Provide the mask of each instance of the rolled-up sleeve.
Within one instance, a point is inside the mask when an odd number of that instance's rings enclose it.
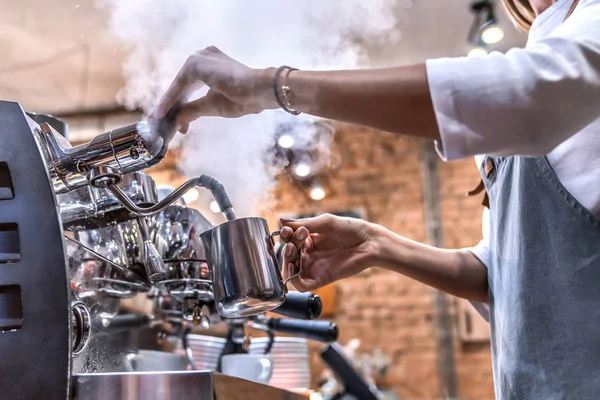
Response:
[[[482,217],[482,234],[483,238],[477,246],[465,249],[472,253],[483,264],[487,267],[491,265],[489,240],[490,220],[489,209],[484,209]],[[490,314],[489,303],[470,301],[473,306],[484,319],[489,322]]]
[[[441,138],[438,149],[444,159],[449,160],[467,157],[479,154],[537,156],[544,156],[561,143],[600,117],[600,1],[588,1],[580,5],[575,13],[551,34],[529,45],[524,49],[513,49],[504,54],[492,53],[485,58],[450,58],[431,60],[426,63],[429,85]]]
[[[487,242],[484,238],[477,246],[466,249],[473,253],[487,268],[487,262],[489,255],[489,247]],[[471,304],[484,319],[489,322],[490,317],[490,313],[489,304],[487,303],[472,301],[470,301]]]

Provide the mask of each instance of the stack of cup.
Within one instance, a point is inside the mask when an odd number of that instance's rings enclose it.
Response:
[[[191,334],[187,336],[189,345],[192,352],[195,366],[197,370],[205,370],[216,371],[220,357],[226,344],[226,339],[210,336]]]
[[[288,390],[310,388],[310,364],[308,348],[308,340],[299,338],[276,337],[269,354],[273,363],[273,372],[268,385]],[[264,354],[267,348],[269,340],[268,338],[257,338],[252,340],[249,349],[249,354]]]

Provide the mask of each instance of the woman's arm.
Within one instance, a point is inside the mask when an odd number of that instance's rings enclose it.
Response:
[[[322,117],[371,127],[391,132],[431,139],[439,140],[439,133],[428,83],[425,64],[407,67],[361,70],[320,72],[292,71],[286,83],[291,89],[293,94],[292,105],[297,110]],[[270,70],[266,75],[272,77],[274,71]]]
[[[583,4],[558,28],[550,35],[529,44],[526,49],[514,49],[505,54],[493,53],[484,59],[459,58],[431,60],[424,65],[376,70],[320,72],[293,71],[289,75],[289,85],[294,96],[291,105],[299,110],[325,117],[361,124],[393,132],[439,140],[446,159],[456,159],[481,154],[540,156],[546,155],[558,145],[600,117],[600,0]]]
[[[439,140],[438,129],[428,84],[425,64],[415,66],[381,69],[315,72],[309,71],[291,71],[285,84],[291,87],[293,94],[292,105],[295,109],[317,116],[367,126],[392,132]],[[158,104],[152,116],[160,118],[177,103],[181,103],[178,119],[180,129],[185,133],[190,122],[204,116],[216,116],[233,118],[279,108],[274,92],[275,68],[252,69],[234,60],[213,46],[193,54],[186,62]],[[205,83],[210,89],[206,96],[194,101],[185,103],[186,98],[190,91],[198,87],[198,83]]]
[[[390,231],[381,226],[357,219],[343,218],[325,214],[318,217],[298,220],[282,220],[281,238],[287,244],[283,252],[284,276],[290,276],[290,271],[294,271],[298,248],[302,247],[302,275],[292,282],[298,290],[309,291],[356,274],[370,267],[381,267],[407,276],[428,285],[466,299],[482,302],[487,302],[487,268],[468,250],[445,250],[412,241]]]
[[[345,121],[403,134],[440,140],[446,160],[487,153],[506,155],[543,155],[600,117],[600,1],[594,0],[580,5],[570,18],[550,35],[522,49],[512,50],[505,54],[494,53],[484,59],[463,58],[432,60],[425,65],[374,70],[312,72],[294,71],[289,74],[289,85],[292,91],[291,107],[318,116]],[[200,80],[212,88],[206,97],[186,104],[181,109],[180,122],[183,132],[191,120],[204,116],[236,117],[278,107],[274,97],[273,86],[274,69],[258,70],[250,68],[232,59],[215,48],[209,48],[191,56],[159,104],[155,116],[161,117],[173,105],[185,98],[185,93]]]
[[[459,297],[474,301],[483,302],[488,302],[487,267],[468,250],[448,250],[438,248],[413,241],[398,235],[380,226],[375,226],[374,234],[376,246],[376,258],[375,265],[403,274],[427,285]]]

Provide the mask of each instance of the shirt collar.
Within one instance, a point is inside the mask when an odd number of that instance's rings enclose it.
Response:
[[[529,32],[528,40],[528,44],[536,42],[538,40],[547,36],[555,29],[562,24],[574,0],[558,0],[547,9],[544,11],[535,19]]]

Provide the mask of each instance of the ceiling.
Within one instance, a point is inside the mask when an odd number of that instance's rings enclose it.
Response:
[[[0,99],[18,101],[29,111],[59,113],[107,108],[116,105],[115,95],[123,84],[121,69],[124,58],[124,47],[111,35],[106,27],[108,18],[106,12],[97,8],[94,0],[0,0],[0,79]],[[372,60],[375,65],[405,64],[421,62],[428,58],[447,56],[461,56],[467,52],[467,36],[473,17],[469,10],[470,0],[412,0],[413,6],[406,12],[402,12],[401,21],[402,40],[396,45],[371,49]],[[522,45],[525,38],[510,25],[505,15],[501,13],[501,22],[507,34],[498,49],[504,51],[511,47]]]

